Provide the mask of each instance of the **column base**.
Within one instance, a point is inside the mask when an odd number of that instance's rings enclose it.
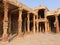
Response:
[[[36,31],[33,27],[33,33],[36,33]]]
[[[59,33],[59,31],[56,31],[56,33]]]
[[[8,42],[8,34],[3,34],[2,39],[3,42]]]
[[[21,33],[20,32],[17,36],[17,38],[19,38],[23,37],[23,34]]]
[[[47,33],[49,31],[47,30],[44,32]]]
[[[31,34],[29,33],[31,32],[26,32],[27,35]]]

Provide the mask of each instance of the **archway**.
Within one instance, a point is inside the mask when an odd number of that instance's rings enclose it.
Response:
[[[43,22],[39,22],[39,32],[45,32],[45,23]]]

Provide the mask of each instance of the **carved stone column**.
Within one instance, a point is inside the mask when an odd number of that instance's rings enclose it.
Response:
[[[59,26],[58,17],[56,15],[56,33],[59,33]]]
[[[47,23],[47,28],[48,32],[50,32],[49,23],[48,21]]]
[[[8,6],[7,1],[4,1],[4,14],[3,25],[3,32],[2,41],[5,41],[3,42],[8,41],[8,32],[7,34],[8,26]]]
[[[30,31],[30,12],[28,12],[27,15],[27,33],[31,32]]]
[[[9,35],[11,36],[11,15],[9,15],[9,24],[8,22],[9,26],[9,30],[8,28],[9,31]]]
[[[37,33],[39,29],[38,28],[38,14],[37,17],[37,25],[36,23],[37,27]]]
[[[17,9],[19,10],[19,14],[18,21],[18,37],[19,39],[22,35],[22,13],[23,9],[21,8]]]
[[[35,34],[35,15],[33,15],[33,31]]]
[[[41,26],[39,27],[40,29],[39,28],[41,34],[42,31]]]
[[[46,12],[49,10],[45,10],[45,13],[44,12],[45,16],[45,33],[49,32],[48,31],[48,30],[49,26],[48,28],[49,25],[47,17],[47,13]]]
[[[47,19],[44,20],[46,20],[45,23],[45,32],[48,32],[47,25]]]

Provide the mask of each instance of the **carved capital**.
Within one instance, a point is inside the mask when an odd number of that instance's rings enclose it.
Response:
[[[23,8],[21,7],[17,9],[20,11],[23,11]]]

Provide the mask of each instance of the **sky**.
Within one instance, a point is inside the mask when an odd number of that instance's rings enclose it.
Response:
[[[43,5],[46,6],[49,10],[53,10],[59,8],[60,8],[60,0],[17,0],[20,2],[26,5],[31,8],[35,8],[41,6],[39,5]]]

